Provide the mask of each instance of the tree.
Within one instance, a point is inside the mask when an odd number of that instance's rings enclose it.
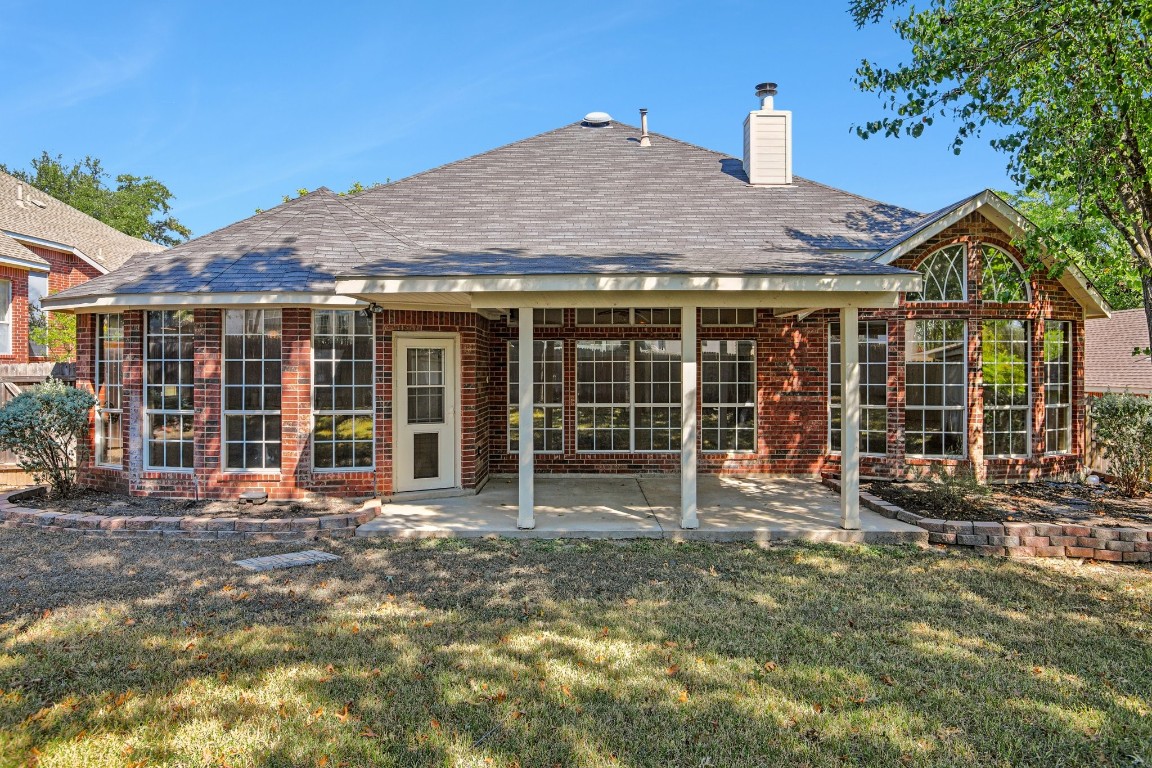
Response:
[[[378,181],[366,186],[355,180],[347,190],[336,193],[340,196],[345,196],[354,195],[381,185]],[[305,188],[298,188],[295,193],[295,198],[299,198],[308,194],[312,191]],[[282,202],[286,203],[293,199],[293,195],[287,194],[282,196]],[[262,213],[265,209],[258,208],[254,210],[257,214]],[[388,183],[392,180],[388,178],[384,183]]]
[[[50,380],[46,383],[33,386],[6,403],[0,410],[0,448],[16,453],[19,466],[40,482],[49,483],[53,496],[67,496],[72,490],[75,479],[75,450],[79,439],[88,429],[90,409],[96,405],[95,398],[88,392],[69,386],[59,380]]]
[[[1033,253],[1040,246],[1060,261],[1090,250],[1100,239],[1099,221],[1107,221],[1128,249],[1113,255],[1126,271],[1139,273],[1149,329],[1152,334],[1152,98],[1152,46],[1152,4],[1120,0],[936,0],[918,8],[908,0],[850,0],[851,13],[858,27],[890,20],[898,37],[911,44],[911,60],[890,68],[864,59],[854,81],[863,91],[881,93],[890,115],[855,128],[860,136],[920,137],[937,117],[950,116],[957,126],[951,147],[958,155],[966,141],[993,130],[992,146],[1008,156],[1008,170],[1024,196],[1071,204],[1053,232],[1040,229],[1025,243]]]
[[[49,312],[31,304],[29,310],[29,340],[31,344],[44,347],[49,358],[58,362],[65,362],[75,360],[76,344],[76,316],[71,313]]]
[[[38,189],[126,234],[168,246],[175,245],[190,237],[191,231],[170,214],[171,191],[163,184],[152,177],[121,174],[115,177],[115,188],[108,185],[109,176],[99,159],[87,156],[81,161],[68,164],[61,155],[53,157],[44,151],[40,157],[32,160],[30,170],[10,169],[0,163],[0,169]]]

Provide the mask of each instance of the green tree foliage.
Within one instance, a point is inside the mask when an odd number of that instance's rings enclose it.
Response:
[[[47,356],[54,361],[63,362],[75,360],[76,346],[76,317],[73,313],[49,312],[34,306],[29,307],[29,340],[31,344],[43,346],[47,349]]]
[[[1031,246],[1042,245],[1059,260],[1090,252],[1103,259],[1099,221],[1107,221],[1127,248],[1106,253],[1127,265],[1112,272],[1140,273],[1149,326],[1152,331],[1152,98],[1152,45],[1152,3],[1129,0],[935,0],[914,6],[910,0],[850,0],[851,12],[858,27],[888,21],[898,36],[911,45],[911,59],[890,67],[865,59],[858,68],[855,82],[863,91],[880,93],[890,114],[855,128],[863,139],[873,135],[920,137],[939,117],[951,117],[958,125],[951,145],[958,154],[965,142],[989,130],[993,147],[1007,154],[1009,172],[1024,196],[1054,203],[1064,211],[1054,232],[1038,231]]]
[[[355,195],[381,185],[380,181],[366,186],[355,180],[347,190],[337,193],[338,195],[343,196]],[[303,197],[313,191],[306,188],[300,188],[296,190],[294,195],[288,194],[282,196],[282,202],[286,203],[295,198]],[[257,214],[262,213],[264,209],[258,208],[254,210]],[[384,183],[388,183],[392,180],[388,178]]]
[[[190,237],[191,231],[170,214],[170,205],[173,195],[166,186],[152,177],[121,174],[115,177],[115,187],[109,184],[110,174],[105,171],[100,160],[90,156],[69,165],[60,154],[53,158],[46,152],[32,161],[28,170],[10,168],[0,164],[1,169],[38,189],[126,234],[167,246],[174,246]]]
[[[1140,495],[1152,479],[1152,398],[1126,394],[1109,393],[1092,402],[1091,409],[1094,436],[1109,463],[1109,469],[1123,492],[1129,496]]]
[[[0,448],[14,452],[18,458],[18,465],[33,476],[37,482],[48,483],[54,496],[66,496],[73,490],[75,478],[75,451],[79,438],[87,431],[90,410],[97,403],[90,393],[77,389],[57,380],[51,380],[43,384],[33,386],[8,402],[0,410]]]

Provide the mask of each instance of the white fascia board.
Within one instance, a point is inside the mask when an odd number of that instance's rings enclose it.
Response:
[[[603,292],[586,291],[582,292],[489,292],[472,294],[471,307],[476,310],[529,306],[536,308],[634,307],[639,306],[671,307],[691,305],[712,307],[757,308],[795,307],[797,302],[802,302],[806,308],[816,308],[854,306],[860,308],[895,308],[899,306],[900,291],[727,291],[709,292],[687,291],[635,291]]]
[[[106,274],[110,271],[103,265],[86,255],[80,249],[73,246],[44,239],[30,236],[15,232],[4,230],[4,234],[20,242],[36,245],[54,250],[72,253],[96,269],[102,274]]]
[[[323,306],[362,307],[367,303],[353,297],[328,293],[233,292],[229,293],[110,294],[69,298],[46,297],[41,303],[45,308],[54,310],[97,311],[108,308],[125,309],[143,309],[176,308],[196,306]]]
[[[0,256],[0,265],[5,265],[36,272],[49,272],[51,267],[47,263],[35,262],[30,260],[26,260],[10,256]]]
[[[1012,238],[1023,236],[1034,224],[1012,206],[989,189],[957,205],[953,210],[911,236],[880,253],[874,260],[878,263],[889,264],[923,244],[939,233],[973,213],[980,212]],[[1084,274],[1076,265],[1070,263],[1065,266],[1057,279],[1081,304],[1086,319],[1106,318],[1111,316],[1111,309],[1101,294],[1093,287]],[[1042,260],[1046,266],[1052,267],[1055,261],[1045,253]]]
[[[889,292],[914,291],[920,288],[921,275],[909,271],[904,273],[885,275],[765,275],[759,276],[681,275],[561,275],[466,277],[345,277],[336,279],[336,292],[343,294],[372,297],[411,293],[565,293],[569,294],[615,292],[816,292]]]

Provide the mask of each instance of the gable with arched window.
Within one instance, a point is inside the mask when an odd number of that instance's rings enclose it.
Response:
[[[985,301],[1001,303],[1026,303],[1030,301],[1030,293],[1028,280],[1023,270],[1013,257],[997,247],[984,244],[982,248],[982,269],[981,296]]]
[[[924,276],[924,286],[922,292],[908,294],[908,301],[935,302],[950,302],[965,301],[967,297],[967,268],[966,249],[962,243],[941,249],[926,257],[917,268]]]

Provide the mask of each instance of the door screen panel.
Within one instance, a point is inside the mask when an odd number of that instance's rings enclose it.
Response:
[[[439,434],[434,432],[418,433],[413,435],[413,479],[438,478],[440,465],[439,454]]]

